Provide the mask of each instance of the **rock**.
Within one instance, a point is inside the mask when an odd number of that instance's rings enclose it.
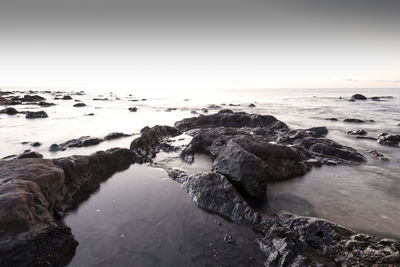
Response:
[[[17,114],[18,112],[15,108],[9,107],[6,108],[1,110],[0,109],[0,114],[4,114],[13,115]]]
[[[324,120],[337,121],[339,120],[336,118],[327,118]]]
[[[154,157],[156,153],[160,150],[170,151],[172,148],[168,144],[162,143],[162,140],[167,137],[172,137],[182,134],[177,128],[169,126],[163,126],[157,125],[151,128],[149,127],[144,127],[141,131],[141,136],[133,140],[130,145],[130,150],[138,156],[140,156],[138,159],[138,163],[142,163],[144,159],[147,162],[149,158]]]
[[[231,244],[234,243],[234,240],[232,236],[228,234],[226,234],[224,238],[224,242],[227,243]]]
[[[398,147],[400,142],[400,135],[397,135],[385,133],[381,133],[378,137],[378,139],[377,140],[379,144],[391,146]]]
[[[182,171],[177,169],[167,169],[169,176],[174,180],[182,184],[182,186],[193,200],[200,208],[219,214],[236,222],[240,222],[246,224],[251,224],[255,220],[256,214],[236,190],[232,184],[223,175],[211,172],[188,175]]]
[[[38,101],[38,105],[44,107],[48,107],[56,105],[53,103],[43,101],[39,102]]]
[[[64,95],[62,98],[62,100],[72,100],[72,97],[68,95]]]
[[[368,134],[368,132],[362,129],[357,129],[359,130],[349,131],[348,130],[347,134],[352,135],[357,135],[364,136]]]
[[[39,102],[47,99],[38,95],[24,95],[22,98],[18,96],[14,97],[11,98],[11,101],[28,102]]]
[[[32,142],[30,145],[33,147],[37,147],[43,145],[39,142]]]
[[[351,96],[351,99],[356,100],[367,100],[367,97],[363,96],[365,95],[359,94],[355,94]]]
[[[88,156],[75,156],[51,160],[38,158],[17,159],[9,161],[0,161],[0,266],[55,266],[67,264],[74,254],[77,243],[74,239],[70,229],[62,223],[62,217],[63,213],[82,199],[81,194],[87,194],[98,188],[99,184],[117,171],[129,167],[132,160],[130,150],[117,148],[111,150],[97,152]]]
[[[75,104],[74,103],[73,107],[82,107],[86,106],[86,104],[82,102],[80,102]]]
[[[109,99],[107,98],[93,98],[93,101],[106,101]]]
[[[193,114],[197,115],[199,113],[197,111],[193,110],[192,109],[191,114]]]
[[[396,266],[400,264],[400,245],[397,241],[389,239],[378,240],[370,236],[364,234],[360,234],[328,221],[321,219],[294,215],[288,212],[283,211],[276,214],[274,223],[268,229],[264,238],[258,240],[260,248],[265,254],[267,258],[264,266],[379,266]]]
[[[203,113],[208,113],[208,109],[204,108],[202,109]]]
[[[252,103],[247,106],[249,107],[256,107],[256,105]]]
[[[136,112],[138,110],[137,107],[132,107],[128,109],[130,110],[128,111],[132,112]]]
[[[252,197],[261,198],[265,196],[266,188],[266,181],[281,180],[304,174],[312,168],[305,162],[306,156],[295,148],[282,145],[271,144],[257,140],[250,136],[243,135],[232,138],[223,149],[215,160],[213,165],[214,170],[223,174],[236,183],[247,193]]]
[[[178,109],[176,108],[168,108],[164,110],[166,111],[164,112],[168,112],[175,111]]]
[[[48,116],[46,112],[44,111],[40,111],[34,112],[28,111],[26,114],[25,118],[30,119],[43,118],[47,118]]]
[[[31,150],[27,150],[22,153],[18,155],[12,155],[2,158],[4,160],[23,159],[28,158],[43,158],[43,155],[37,152],[29,151]]]
[[[253,128],[258,127],[266,127],[270,128],[273,126],[278,126],[282,128],[288,128],[284,123],[278,120],[274,117],[270,115],[249,114],[244,112],[238,112],[234,113],[233,111],[227,112],[227,110],[223,110],[223,112],[219,112],[215,114],[207,115],[202,115],[195,117],[184,119],[175,123],[175,127],[181,130],[186,131],[192,129],[199,128],[203,128],[228,127],[240,128],[243,127],[249,127]]]
[[[365,123],[365,121],[363,120],[352,118],[348,119],[344,119],[344,122],[351,123]]]
[[[84,116],[94,116],[94,113],[87,113],[89,114],[85,114]]]
[[[50,152],[63,151],[70,148],[77,147],[84,147],[96,145],[102,142],[104,140],[99,138],[87,136],[83,136],[81,137],[76,139],[72,139],[63,143],[59,144],[54,144],[50,146],[49,150]]]
[[[124,137],[131,136],[131,135],[120,132],[115,132],[111,133],[104,137],[104,140],[111,140],[120,138]]]
[[[368,150],[367,152],[380,159],[381,160],[386,161],[390,161],[389,159],[382,154],[378,152],[375,150]]]
[[[221,106],[213,104],[212,104],[208,106],[208,109],[220,109],[221,107]]]

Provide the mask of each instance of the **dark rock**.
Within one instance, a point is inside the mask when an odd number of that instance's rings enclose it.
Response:
[[[365,121],[363,120],[352,118],[348,119],[344,119],[344,122],[351,123],[365,123]]]
[[[162,143],[162,140],[167,137],[172,137],[182,134],[177,128],[169,126],[163,126],[157,125],[151,128],[149,127],[144,127],[141,131],[141,136],[133,140],[130,145],[130,150],[140,157],[137,159],[142,162],[142,159],[149,158],[155,155],[160,149],[168,151],[172,148],[168,144]]]
[[[94,116],[94,113],[87,113],[89,114],[85,114],[84,116]]]
[[[310,170],[310,166],[305,162],[306,156],[300,151],[293,147],[268,143],[257,140],[250,136],[244,135],[234,137],[230,140],[214,161],[214,170],[223,174],[233,181],[239,184],[242,189],[252,197],[261,198],[265,196],[267,181],[287,179],[288,178],[305,174],[306,172]]]
[[[72,100],[72,97],[68,95],[64,95],[62,98],[62,100]]]
[[[47,118],[48,116],[46,112],[44,111],[40,111],[34,112],[28,111],[26,114],[25,118],[30,119],[43,118]]]
[[[212,104],[208,106],[208,109],[220,109],[221,107],[221,106],[213,104]]]
[[[18,155],[11,155],[3,158],[3,160],[11,160],[18,159],[35,158],[43,158],[43,155],[37,152],[29,151],[31,150],[27,150],[22,153]]]
[[[336,118],[327,118],[324,120],[337,121],[339,120]]]
[[[367,100],[367,97],[363,96],[365,95],[359,94],[355,94],[351,96],[351,99],[356,100]]]
[[[267,230],[266,237],[258,240],[261,250],[268,256],[264,266],[398,266],[400,263],[400,244],[394,240],[388,239],[378,240],[370,236],[364,234],[360,234],[323,219],[299,216],[294,215],[288,212],[278,212],[275,217],[275,221]]]
[[[53,103],[43,101],[39,102],[38,101],[38,105],[44,107],[48,107],[56,105]]]
[[[30,145],[33,147],[37,147],[43,145],[39,142],[32,142]]]
[[[78,147],[84,147],[96,145],[103,141],[103,139],[87,136],[83,136],[81,137],[76,139],[72,139],[63,143],[59,144],[54,144],[50,146],[49,150],[50,152],[63,151],[69,148]]]
[[[203,113],[208,113],[208,109],[204,108],[202,109]]]
[[[383,145],[393,146],[398,147],[400,142],[400,135],[397,135],[385,133],[381,133],[378,137],[377,142]]]
[[[247,106],[249,107],[256,107],[256,105],[252,103]]]
[[[219,214],[236,222],[240,222],[245,224],[249,224],[253,222],[255,218],[255,213],[247,203],[240,195],[229,181],[223,175],[215,173],[200,173],[189,175],[177,169],[170,169],[167,170],[170,177],[174,180],[182,184],[182,186],[193,200],[200,208]]]
[[[194,110],[193,111],[192,109],[191,114],[196,114],[194,115],[198,114],[198,112]]]
[[[97,152],[88,156],[75,156],[51,160],[38,158],[17,159],[9,161],[0,161],[0,266],[57,266],[67,264],[74,254],[77,243],[74,239],[70,229],[63,224],[62,219],[64,212],[82,199],[82,194],[87,194],[98,188],[100,183],[117,171],[128,168],[132,161],[131,152],[127,149],[116,148],[111,150]]]
[[[47,99],[38,95],[24,95],[23,97],[15,96],[17,97],[13,97],[12,96],[11,101],[30,102],[39,102]]]
[[[349,131],[348,130],[347,134],[352,135],[357,135],[364,136],[368,134],[368,132],[362,129],[357,129],[359,130]]]
[[[191,129],[200,128],[213,128],[222,126],[225,127],[232,127],[236,128],[247,127],[266,127],[270,128],[274,125],[283,128],[288,127],[284,123],[278,120],[274,117],[270,115],[249,114],[244,112],[239,112],[233,113],[224,111],[225,112],[219,112],[215,114],[207,115],[202,115],[195,117],[184,119],[175,123],[175,125],[178,129],[186,131]]]
[[[0,114],[4,114],[13,115],[17,114],[18,112],[15,108],[9,107],[6,108],[1,110],[0,109]]]
[[[130,110],[128,111],[132,112],[136,112],[138,110],[137,107],[132,107],[128,109]]]
[[[230,243],[230,244],[234,243],[234,240],[232,236],[228,234],[226,234],[224,238],[224,242],[226,243]]]
[[[104,140],[111,140],[120,138],[124,137],[131,136],[131,135],[120,132],[115,132],[111,133],[104,137]]]
[[[168,112],[175,111],[178,109],[176,108],[168,108],[164,110],[166,111],[164,112]]]
[[[107,98],[93,98],[93,101],[106,101],[109,99]]]
[[[382,154],[378,152],[375,150],[368,150],[367,152],[371,154],[381,160],[386,161],[390,161],[389,159]]]
[[[82,102],[80,102],[75,104],[74,103],[73,107],[82,107],[86,106],[86,104]]]

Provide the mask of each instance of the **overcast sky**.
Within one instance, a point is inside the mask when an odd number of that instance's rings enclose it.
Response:
[[[0,87],[64,87],[83,88],[90,87],[171,89],[176,88],[249,88],[312,87],[400,87],[400,1],[396,0],[242,0],[147,0],[143,1],[113,0],[70,0],[66,1],[46,0],[0,1]]]

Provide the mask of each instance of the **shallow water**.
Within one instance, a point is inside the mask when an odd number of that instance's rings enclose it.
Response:
[[[119,92],[117,101],[114,95],[102,93],[110,101],[92,101],[93,97],[98,97],[98,93],[72,97],[86,103],[87,107],[73,108],[74,101],[53,100],[53,95],[41,94],[51,102],[55,102],[56,106],[45,108],[28,105],[13,106],[19,110],[45,110],[50,116],[46,119],[26,120],[23,115],[10,116],[0,113],[0,157],[20,153],[27,149],[38,151],[48,157],[59,157],[76,154],[86,154],[113,147],[128,147],[134,136],[105,142],[95,146],[54,153],[48,151],[49,145],[85,135],[100,137],[116,131],[138,134],[141,128],[158,124],[171,125],[179,119],[194,116],[191,111],[202,113],[201,109],[213,103],[232,110],[274,115],[292,128],[305,128],[325,125],[329,131],[328,137],[343,144],[354,147],[367,158],[367,163],[357,166],[343,166],[315,168],[307,175],[286,181],[268,184],[266,201],[257,205],[257,209],[270,214],[282,209],[305,215],[318,216],[357,230],[380,235],[400,238],[400,148],[383,146],[372,140],[360,140],[346,134],[349,130],[364,129],[369,132],[368,136],[377,136],[380,131],[400,134],[400,89],[371,89],[367,90],[331,89],[318,90],[312,89],[273,90],[219,91],[200,92],[171,97],[167,95],[153,95],[140,92],[131,97],[128,92]],[[224,235],[229,232],[240,241],[243,246],[253,249],[254,234],[222,219],[197,208],[178,184],[170,180],[163,171],[153,167],[133,165],[129,170],[115,175],[102,185],[100,190],[65,218],[80,244],[71,266],[104,264],[129,265],[131,257],[137,265],[184,265],[191,264],[190,260],[198,260],[194,265],[217,264],[229,264],[238,260],[223,241]],[[205,171],[211,169],[211,161],[205,156],[197,155],[194,166],[184,164],[175,154],[159,153],[156,162],[161,166],[185,168],[188,172]],[[355,93],[362,93],[369,97],[387,95],[396,97],[385,101],[364,101],[350,102],[346,99]],[[342,123],[344,118],[374,119],[377,123],[359,124]],[[376,150],[389,158],[390,162],[385,162],[371,156],[366,150]],[[221,258],[212,256],[213,246],[209,246],[209,241],[220,244],[219,251]],[[22,141],[38,141],[44,144],[36,149],[21,144]],[[138,106],[138,112],[129,112],[128,107]],[[215,219],[223,221],[223,227],[216,224]],[[146,97],[147,101],[129,101]],[[335,116],[339,121],[324,120]],[[178,108],[167,113],[165,108]],[[255,103],[255,108],[246,107],[251,103]],[[88,113],[95,113],[95,116],[83,116]],[[210,113],[218,111],[209,109]]]

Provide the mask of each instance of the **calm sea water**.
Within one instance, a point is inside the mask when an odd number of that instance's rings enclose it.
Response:
[[[86,103],[87,107],[73,108],[74,101],[53,100],[54,96],[45,93],[41,94],[57,106],[45,108],[27,105],[14,106],[19,110],[45,110],[50,117],[46,119],[26,120],[23,115],[0,115],[0,157],[20,153],[27,149],[38,151],[48,157],[58,157],[76,154],[86,154],[113,147],[128,147],[134,137],[105,142],[93,147],[72,149],[54,154],[48,151],[49,145],[86,135],[102,137],[111,132],[139,133],[141,127],[159,124],[171,125],[179,119],[194,116],[191,111],[199,111],[210,104],[225,105],[233,110],[273,115],[293,128],[304,128],[325,125],[329,131],[328,137],[341,143],[355,148],[367,158],[367,163],[357,166],[343,166],[315,168],[305,176],[282,182],[269,184],[266,201],[255,208],[270,214],[282,209],[305,215],[322,217],[356,230],[379,235],[400,238],[400,148],[379,145],[376,141],[355,139],[345,133],[350,130],[366,129],[370,136],[377,136],[380,131],[400,134],[400,89],[269,89],[265,90],[214,90],[191,92],[164,92],[124,91],[102,92],[88,91],[86,95],[72,97]],[[171,181],[163,170],[148,166],[133,165],[130,169],[115,175],[103,184],[95,194],[65,218],[80,244],[70,266],[93,266],[104,265],[123,266],[135,264],[139,266],[203,265],[230,264],[239,263],[244,266],[261,262],[254,241],[256,234],[197,208],[178,184]],[[185,164],[174,154],[162,153],[157,158],[158,164],[183,168],[190,172],[211,170],[211,161],[206,157],[198,155],[193,166]],[[363,101],[351,102],[347,100],[353,93],[361,93],[367,96],[394,96],[386,101]],[[372,124],[347,124],[340,121],[346,118],[372,119],[377,122]],[[389,158],[389,162],[380,161],[369,154],[366,150],[376,150]],[[229,233],[238,241],[233,245],[222,242],[224,235]],[[39,141],[43,145],[35,149],[20,143],[24,141]],[[93,101],[99,94],[110,99],[107,101]],[[129,112],[128,107],[138,107],[138,112]],[[338,122],[324,120],[332,117],[339,118]],[[246,107],[253,102],[256,108]],[[166,108],[177,108],[167,113]],[[83,116],[92,112],[95,116]],[[221,226],[215,220],[222,221]],[[210,113],[218,111],[209,109]]]

